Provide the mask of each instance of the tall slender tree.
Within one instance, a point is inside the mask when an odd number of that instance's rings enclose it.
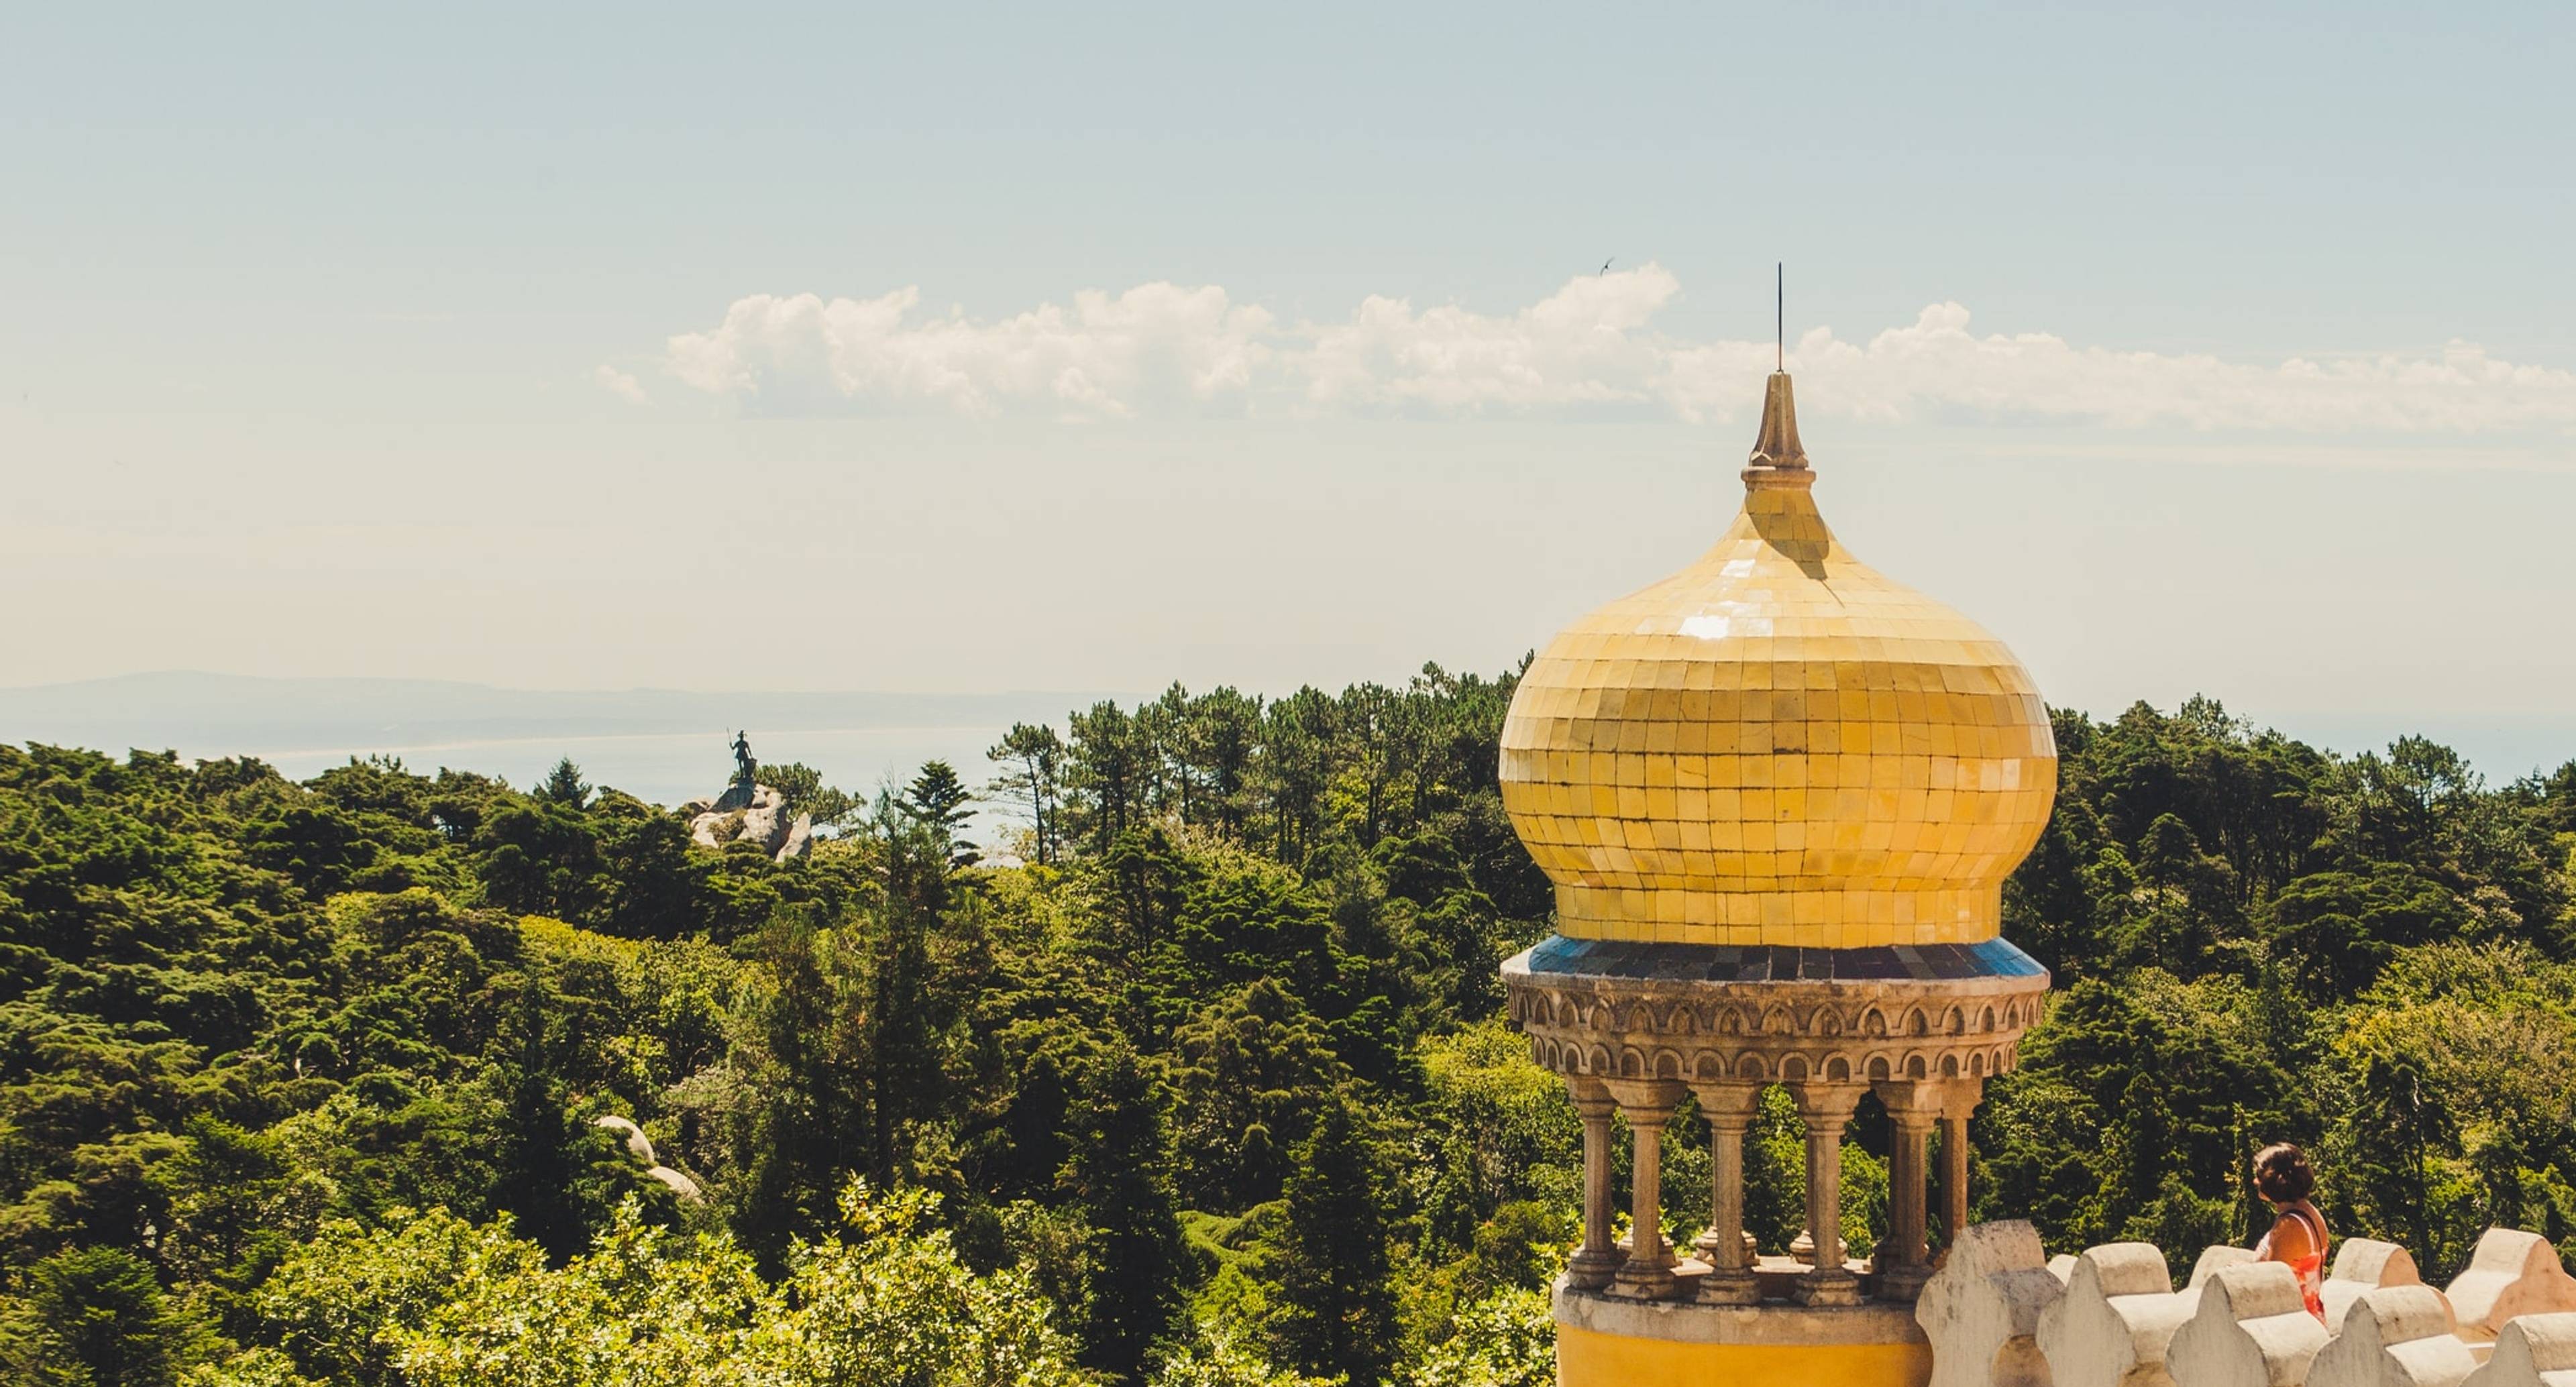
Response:
[[[1050,866],[1057,861],[1062,833],[1059,819],[1066,747],[1051,726],[1018,723],[987,754],[989,760],[1008,768],[991,786],[996,796],[1018,807],[1030,823],[1034,856],[1039,866]]]
[[[936,759],[925,763],[903,795],[900,806],[903,814],[928,832],[951,867],[971,866],[980,858],[976,846],[962,836],[973,815],[973,796],[947,761]]]
[[[1283,1355],[1305,1371],[1364,1384],[1382,1381],[1390,1363],[1397,1333],[1389,1278],[1388,1217],[1378,1171],[1349,1100],[1337,1099],[1326,1107],[1308,1141],[1296,1152],[1295,1171],[1286,1189],[1287,1241],[1281,1252],[1278,1298],[1282,1308],[1277,1330]]]
[[[1112,1041],[1101,1054],[1084,1089],[1079,1133],[1066,1174],[1090,1231],[1090,1282],[1084,1316],[1085,1363],[1123,1382],[1140,1381],[1151,1345],[1165,1333],[1180,1305],[1189,1262],[1172,1187],[1161,1097],[1137,1054],[1123,1041]]]

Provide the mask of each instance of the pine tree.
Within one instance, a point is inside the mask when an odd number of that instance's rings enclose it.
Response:
[[[1086,1084],[1081,1130],[1067,1174],[1090,1230],[1091,1273],[1083,1336],[1085,1364],[1127,1383],[1141,1380],[1147,1351],[1168,1328],[1180,1304],[1189,1262],[1171,1182],[1161,1098],[1135,1052],[1121,1040],[1108,1046]]]
[[[987,750],[988,760],[1015,767],[997,778],[990,790],[996,797],[1018,805],[1030,820],[1035,860],[1040,867],[1055,864],[1062,831],[1058,821],[1065,747],[1051,726],[1015,723],[1001,742]]]
[[[581,769],[569,757],[560,759],[548,774],[545,780],[530,792],[534,799],[578,810],[586,806],[592,787],[583,781]]]
[[[905,815],[934,834],[942,845],[946,859],[953,868],[973,865],[980,858],[975,845],[962,837],[962,831],[972,819],[973,796],[947,761],[928,761],[904,793],[900,807]]]
[[[898,1134],[907,1121],[933,1116],[941,1081],[937,1037],[944,1027],[933,1013],[933,965],[928,943],[952,905],[945,836],[932,823],[885,812],[881,805],[879,830],[884,846],[884,894],[877,907],[857,919],[865,956],[866,1001],[862,1026],[872,1102],[870,1177],[882,1188],[893,1188],[898,1176]]]
[[[1278,1297],[1282,1310],[1276,1330],[1282,1355],[1302,1370],[1322,1376],[1345,1375],[1352,1383],[1374,1383],[1384,1379],[1397,1336],[1387,1248],[1388,1218],[1375,1164],[1348,1100],[1337,1098],[1326,1107],[1309,1139],[1299,1148],[1286,1192],[1288,1234],[1281,1252]]]
[[[29,1342],[0,1344],[0,1367],[30,1373],[25,1382],[153,1387],[174,1381],[182,1360],[203,1336],[165,1297],[149,1263],[120,1247],[94,1247],[63,1251],[35,1264],[25,1275]],[[31,1350],[31,1361],[10,1361]]]

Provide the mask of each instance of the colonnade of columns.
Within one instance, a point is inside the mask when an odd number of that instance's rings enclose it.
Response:
[[[1656,1300],[1675,1293],[1678,1256],[1661,1232],[1661,1157],[1666,1127],[1685,1092],[1696,1098],[1711,1140],[1711,1220],[1692,1245],[1709,1267],[1698,1279],[1696,1298],[1703,1303],[1750,1304],[1760,1300],[1752,1241],[1743,1226],[1743,1144],[1764,1086],[1754,1083],[1568,1077],[1584,1133],[1583,1241],[1568,1263],[1569,1279],[1579,1287]],[[1933,1270],[1927,1224],[1930,1142],[1936,1123],[1943,1130],[1945,1228],[1966,1226],[1967,1122],[1981,1095],[1982,1079],[1789,1083],[1805,1131],[1805,1220],[1814,1251],[1793,1289],[1794,1299],[1809,1305],[1856,1305],[1861,1292],[1841,1239],[1841,1139],[1864,1091],[1875,1091],[1891,1122],[1888,1228],[1871,1260],[1879,1297],[1912,1301]],[[1614,1235],[1612,1116],[1625,1116],[1633,1138],[1631,1234],[1624,1249]]]

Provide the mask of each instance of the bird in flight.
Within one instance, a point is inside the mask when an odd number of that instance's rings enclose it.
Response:
[[[1596,272],[1596,277],[1606,274],[1606,272],[1615,259],[1615,256],[1604,261],[1600,270]]]

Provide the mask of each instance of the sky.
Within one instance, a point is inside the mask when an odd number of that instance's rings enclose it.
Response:
[[[1725,527],[1773,348],[1774,262],[1786,262],[1785,346],[1824,514],[1863,560],[1972,614],[2014,647],[2053,702],[2104,711],[2209,692],[2256,716],[2518,718],[2576,713],[2576,233],[2576,11],[2564,6],[1888,7],[1136,6],[676,7],[14,6],[0,11],[0,585],[0,686],[166,670],[464,680],[517,687],[961,691],[1394,681],[1426,662],[1499,671],[1572,617],[1686,563]]]

